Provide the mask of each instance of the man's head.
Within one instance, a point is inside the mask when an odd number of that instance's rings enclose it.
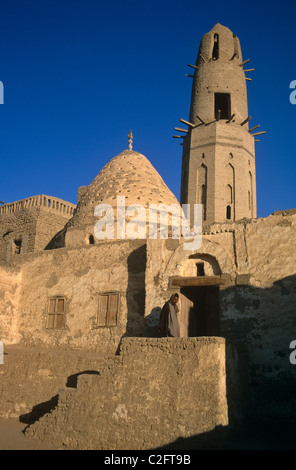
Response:
[[[175,293],[172,297],[172,301],[175,305],[178,301],[179,299],[179,294],[177,293]]]

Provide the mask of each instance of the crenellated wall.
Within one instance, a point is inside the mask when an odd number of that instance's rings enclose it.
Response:
[[[60,199],[43,195],[39,195],[18,201],[0,206],[0,265],[5,266],[9,266],[13,261],[14,257],[20,254],[33,252],[43,250],[47,247],[55,235],[64,228],[67,221],[72,217],[76,206]]]

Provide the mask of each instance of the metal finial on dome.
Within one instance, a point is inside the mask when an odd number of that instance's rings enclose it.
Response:
[[[129,149],[130,150],[132,150],[133,136],[132,131],[130,130],[128,135]]]

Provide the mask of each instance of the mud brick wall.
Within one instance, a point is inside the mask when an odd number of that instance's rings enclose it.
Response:
[[[0,417],[9,418],[20,418],[22,422],[27,423],[37,419],[45,413],[56,406],[59,389],[66,386],[71,387],[76,387],[79,374],[86,373],[98,373],[97,371],[101,369],[102,359],[98,354],[86,352],[77,352],[63,350],[57,351],[47,349],[27,348],[14,345],[4,346],[4,363],[0,365]]]
[[[27,429],[27,434],[52,442],[58,446],[81,449],[147,449],[167,444],[181,437],[187,437],[213,430],[218,426],[228,426],[228,409],[226,397],[225,344],[223,338],[124,338],[121,345],[120,360],[115,364],[105,368],[99,375],[91,374],[83,374],[79,376],[77,389],[64,388],[59,392],[58,406]]]

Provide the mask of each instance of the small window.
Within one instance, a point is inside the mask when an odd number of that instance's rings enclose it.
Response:
[[[197,264],[196,262],[197,272],[197,276],[205,276],[204,265],[204,263],[202,262],[198,262]]]
[[[13,254],[17,255],[21,253],[22,247],[22,239],[15,239],[13,243]]]
[[[222,119],[229,120],[231,116],[231,111],[230,94],[228,93],[215,93],[215,119]]]
[[[46,327],[48,328],[52,328],[56,329],[65,327],[64,326],[65,302],[65,298],[60,297],[56,297],[54,298],[50,298],[49,301],[47,323]]]
[[[89,237],[89,244],[92,245],[95,243],[94,236],[91,234]]]
[[[214,42],[212,54],[212,59],[215,60],[219,59],[219,36],[218,34],[214,34]]]
[[[116,326],[118,322],[119,305],[120,295],[119,293],[105,293],[99,295],[98,315],[97,320],[97,326],[103,327]]]
[[[226,210],[226,218],[227,220],[231,220],[231,206],[229,205],[227,205]]]
[[[206,220],[207,214],[207,189],[205,184],[202,185],[201,196],[201,201],[203,213],[203,220]]]

